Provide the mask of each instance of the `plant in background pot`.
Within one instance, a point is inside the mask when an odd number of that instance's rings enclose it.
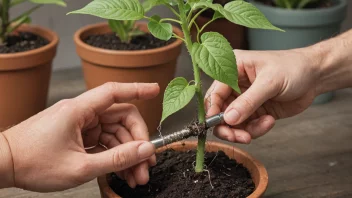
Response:
[[[230,43],[233,49],[247,49],[248,46],[246,36],[246,28],[243,26],[229,22],[228,20],[222,18],[214,19],[212,18],[215,11],[211,10],[205,10],[204,12],[200,12],[197,14],[199,14],[195,21],[195,23],[192,27],[191,32],[192,38],[194,41],[196,34],[197,36],[197,28],[202,27],[207,24],[207,26],[205,26],[204,32],[217,32],[223,35]],[[216,3],[221,5],[224,6],[228,3],[235,0],[213,0],[213,3]]]
[[[347,5],[347,0],[250,0],[273,24],[285,30],[285,34],[274,32],[270,32],[262,30],[249,30],[248,32],[249,48],[253,50],[283,50],[303,47],[314,44],[322,40],[330,38],[340,32],[341,24],[346,17]],[[321,104],[330,101],[333,97],[333,93],[326,93],[316,98],[314,102],[316,104]]]
[[[176,149],[165,151],[166,148],[162,149],[158,160],[159,164],[151,170],[151,180],[147,185],[138,187],[134,190],[128,188],[126,184],[115,176],[109,181],[117,193],[124,197],[210,197],[222,197],[225,193],[232,197],[258,197],[264,193],[267,182],[267,176],[261,165],[238,149],[218,143],[209,143],[206,147],[205,113],[201,83],[200,72],[203,71],[212,78],[227,84],[239,93],[236,59],[230,44],[225,37],[216,32],[210,32],[202,33],[204,26],[199,28],[195,41],[191,40],[190,30],[200,12],[210,9],[215,10],[213,18],[224,18],[234,23],[251,28],[256,28],[276,30],[280,30],[269,22],[260,11],[250,4],[244,1],[233,1],[225,5],[215,4],[208,0],[148,0],[151,5],[163,5],[169,8],[175,15],[177,19],[162,19],[158,16],[146,16],[142,4],[137,0],[95,0],[83,8],[72,13],[93,15],[112,20],[136,20],[144,18],[149,19],[148,29],[154,36],[162,40],[167,40],[174,36],[185,43],[192,60],[195,80],[189,81],[182,77],[178,77],[169,83],[164,94],[162,118],[161,122],[174,113],[185,107],[195,96],[198,100],[198,121],[193,123],[189,127],[198,137],[198,142],[176,143],[170,147]],[[167,21],[172,21],[180,24],[183,32],[183,38],[173,32],[171,24]],[[101,185],[102,197],[117,197],[108,186]],[[205,151],[218,152],[218,154],[209,155],[205,158]],[[219,176],[224,174],[228,170],[227,177],[212,177],[211,175]],[[196,151],[183,152],[197,147]],[[195,162],[191,157],[196,156]],[[235,160],[245,165],[238,164]],[[103,182],[107,183],[104,177]]]
[[[25,24],[30,22],[30,14],[39,8],[44,4],[54,4],[62,6],[66,5],[64,1],[60,0],[28,0],[35,5],[27,11],[18,15],[14,18],[10,18],[10,9],[22,3],[27,2],[27,0],[3,0],[0,3],[0,93],[1,97],[0,102],[0,131],[5,129],[22,121],[44,109],[46,105],[51,69],[52,61],[56,53],[56,49],[58,42],[58,36],[53,32],[47,29],[38,26],[34,26]]]
[[[103,23],[87,26],[82,28],[75,33],[74,39],[76,46],[77,52],[81,59],[86,85],[89,90],[107,82],[124,82],[128,83],[137,82],[156,82],[160,85],[161,92],[156,98],[146,101],[133,101],[139,110],[146,122],[150,133],[156,132],[161,118],[162,110],[162,95],[169,81],[173,79],[176,71],[177,60],[181,52],[182,46],[182,41],[174,38],[183,36],[180,29],[169,24],[165,28],[169,31],[174,33],[172,39],[166,42],[170,37],[159,39],[155,38],[148,30],[147,24],[136,21],[141,18],[140,12],[145,12],[151,9],[154,5],[144,1],[142,6],[138,3],[138,7],[133,7],[135,4],[135,0],[125,4],[126,8],[120,7],[121,1],[116,2],[107,0],[100,4],[100,1],[93,1],[88,5],[95,5],[97,2],[101,8],[96,9],[102,12],[93,14],[94,15],[108,20],[108,23]],[[89,14],[87,10],[81,10],[80,14]],[[125,11],[123,16],[119,15],[123,12],[118,9]],[[136,11],[129,11],[134,8],[139,9]],[[111,17],[108,15],[116,15],[116,17]]]

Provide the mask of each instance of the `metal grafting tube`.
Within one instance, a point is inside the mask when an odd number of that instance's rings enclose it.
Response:
[[[216,126],[220,124],[222,124],[222,123],[224,120],[224,113],[221,113],[216,115],[212,117],[211,117],[206,120],[206,127],[209,128]]]
[[[156,149],[172,143],[186,139],[192,136],[192,132],[188,129],[184,129],[184,130],[177,132],[174,133],[151,141],[152,145],[153,143]]]

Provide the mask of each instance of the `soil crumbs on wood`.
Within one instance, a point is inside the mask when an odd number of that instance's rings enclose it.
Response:
[[[105,34],[91,35],[84,39],[84,42],[89,45],[100,48],[112,50],[142,50],[153,49],[163,47],[177,40],[173,38],[168,41],[164,41],[156,38],[150,34],[141,35],[139,36],[133,37],[130,43],[126,43],[122,42],[116,34],[112,33],[107,33],[109,34]]]
[[[0,54],[23,52],[33,50],[44,46],[48,44],[50,42],[49,41],[42,37],[38,35],[28,32],[19,32],[18,34],[9,36],[4,45],[0,45]]]
[[[124,198],[177,198],[181,197],[186,198],[194,198],[198,197],[211,198],[243,198],[248,196],[254,191],[255,186],[248,170],[234,160],[229,159],[222,150],[217,153],[205,153],[205,161],[207,171],[201,174],[195,174],[194,169],[195,151],[181,152],[172,150],[168,150],[160,154],[157,154],[158,165],[150,169],[150,180],[148,184],[143,186],[139,186],[135,189],[131,189],[127,184],[113,173],[110,185],[117,194]]]

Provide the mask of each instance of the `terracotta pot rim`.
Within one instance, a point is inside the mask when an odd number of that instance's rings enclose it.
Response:
[[[166,51],[170,49],[175,48],[180,45],[182,45],[183,41],[179,39],[168,45],[159,48],[143,50],[112,50],[95,47],[94,47],[83,42],[81,38],[81,35],[85,32],[92,29],[97,28],[108,25],[106,22],[101,22],[103,23],[99,23],[85,26],[76,31],[74,35],[74,40],[79,47],[88,49],[90,51],[98,53],[103,53],[113,55],[124,55],[126,56],[131,55],[135,56],[142,55],[149,55],[159,53],[162,51]],[[182,32],[178,27],[174,26],[173,27],[173,31],[178,35],[183,37],[183,33]],[[144,22],[136,22],[137,25],[148,25]]]
[[[255,166],[258,170],[261,176],[259,181],[259,185],[258,186],[257,185],[255,191],[247,198],[257,198],[263,195],[266,190],[268,183],[268,174],[263,164],[251,156],[251,155],[244,151],[234,146],[218,142],[212,141],[207,141],[207,145],[211,145],[215,146],[219,148],[225,148],[232,149],[236,152],[242,155],[249,160],[252,161]],[[107,178],[108,180],[108,175],[109,174],[98,177],[98,183],[100,188],[102,187],[105,189],[99,189],[104,192],[105,192],[111,197],[119,197],[111,188],[108,183]],[[192,144],[196,146],[198,142],[194,141],[181,141],[183,142],[178,142],[165,147],[167,148],[173,145],[182,144]],[[157,152],[163,149],[163,148],[157,150]]]
[[[54,39],[49,40],[49,44],[46,45],[39,48],[23,52],[12,53],[8,54],[0,54],[0,59],[10,59],[17,58],[25,56],[31,56],[39,54],[51,49],[51,48],[55,48],[58,44],[59,42],[59,38],[57,34],[53,31],[47,28],[37,25],[28,24],[24,24],[19,27],[18,30],[25,29],[39,29],[43,30],[49,34]],[[40,35],[40,36],[44,37],[41,35]]]

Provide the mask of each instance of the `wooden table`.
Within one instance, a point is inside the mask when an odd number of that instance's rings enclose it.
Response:
[[[265,197],[272,198],[297,198],[302,197],[306,198],[319,197],[352,197],[352,89],[346,89],[337,92],[333,101],[327,104],[312,107],[302,114],[296,117],[279,121],[275,127],[269,134],[247,146],[239,145],[240,147],[248,152],[263,163],[267,168],[269,175],[269,186]],[[52,104],[60,99],[73,97],[84,91],[84,85],[80,69],[69,71],[55,72],[52,81],[49,103]],[[93,198],[99,197],[99,193],[96,180],[77,188],[62,192],[46,194],[34,193],[16,189],[12,189],[0,190],[0,198],[10,197],[23,198],[64,197],[72,198],[76,197]],[[193,117],[196,114],[194,105],[190,105],[183,111],[170,118],[163,127],[163,133],[173,131],[181,128],[187,124]],[[211,81],[208,78],[205,82],[205,87],[209,86]],[[209,135],[211,140],[215,140],[215,136]]]

